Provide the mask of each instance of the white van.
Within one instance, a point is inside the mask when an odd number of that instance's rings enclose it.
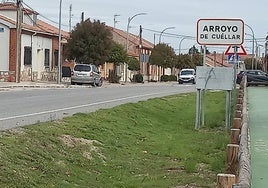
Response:
[[[196,74],[195,69],[182,69],[179,74],[179,78],[178,80],[179,84],[188,83],[190,83],[195,84],[196,82]]]

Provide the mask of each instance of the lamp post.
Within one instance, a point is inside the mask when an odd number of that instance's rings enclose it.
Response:
[[[128,18],[127,27],[126,42],[126,50],[127,54],[128,54],[129,36],[129,29],[130,23],[133,19],[134,18],[137,16],[141,15],[145,15],[148,13],[140,13],[133,15],[134,16]],[[124,75],[125,82],[127,82],[127,65],[128,64],[124,63],[125,66],[124,71],[125,72]]]
[[[129,28],[131,20],[133,20],[134,17],[141,15],[145,15],[148,13],[137,13],[139,14],[135,14],[134,16],[128,18],[127,29],[126,44],[126,50],[128,53],[128,49],[129,35]]]
[[[258,47],[259,45],[255,37],[251,34],[246,33],[244,34],[252,37],[252,40],[255,40],[253,42],[252,49],[253,47],[256,48],[251,51],[254,53],[254,54],[252,58],[253,59],[254,56],[256,61],[255,64],[255,69],[257,69],[257,65],[258,53]],[[253,65],[254,63],[254,61],[252,59],[252,63]],[[253,70],[254,64],[252,67]],[[255,47],[254,45],[255,42]]]
[[[188,38],[189,39],[194,39],[194,38],[189,36],[186,36],[182,37],[182,38],[179,43],[179,56],[181,52],[181,45],[183,40]]]
[[[254,45],[255,37],[253,29],[248,25],[246,23],[245,26],[246,26],[251,30],[252,34],[252,39],[253,37],[252,44],[252,56],[251,69],[253,69],[254,63],[254,55],[255,57],[254,50]]]
[[[58,76],[57,83],[60,84],[61,82],[61,70],[62,72],[61,63],[61,14],[62,4],[62,0],[60,0],[59,9],[59,29],[58,44]]]
[[[163,30],[161,32],[159,36],[159,45],[161,43],[161,39],[162,35],[164,32],[165,31],[169,29],[175,29],[175,27],[168,27]]]

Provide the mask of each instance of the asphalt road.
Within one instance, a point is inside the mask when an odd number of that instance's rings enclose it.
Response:
[[[177,83],[156,83],[154,84],[137,84],[127,85],[105,86],[98,88],[85,87],[46,89],[13,89],[6,91],[0,93],[0,130],[4,130],[26,125],[34,124],[38,122],[43,122],[52,121],[81,112],[92,112],[102,108],[110,108],[125,103],[135,102],[148,99],[182,93],[195,92],[195,85],[180,85]]]

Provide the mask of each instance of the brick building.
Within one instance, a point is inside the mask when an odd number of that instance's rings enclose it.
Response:
[[[14,3],[0,3],[0,54],[1,58],[0,69],[0,81],[22,81],[56,81],[58,69],[58,58],[59,30],[55,27],[38,19],[37,20],[38,13],[32,10],[21,7],[21,40],[17,39],[18,33],[17,26],[18,22],[17,15],[18,6]],[[68,39],[69,33],[62,31],[62,38]],[[20,44],[20,53],[16,50],[18,49],[17,44]],[[18,62],[17,57],[20,57]],[[16,75],[16,69],[18,72]]]

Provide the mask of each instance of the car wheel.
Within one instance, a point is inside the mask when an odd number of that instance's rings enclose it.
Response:
[[[101,87],[103,83],[103,79],[101,78],[98,83],[97,86],[100,87]]]
[[[96,81],[95,79],[91,85],[93,86],[91,87],[96,87]]]

